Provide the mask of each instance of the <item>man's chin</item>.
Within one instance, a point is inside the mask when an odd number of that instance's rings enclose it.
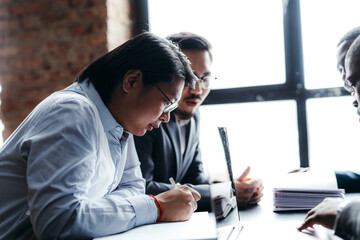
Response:
[[[194,116],[195,114],[195,112],[183,111],[184,110],[175,109],[174,112],[174,114],[178,116],[181,120],[188,120]]]
[[[147,131],[152,131],[147,129],[141,129],[143,130],[131,131],[133,132],[129,131],[129,132],[135,136],[140,137],[145,135]]]

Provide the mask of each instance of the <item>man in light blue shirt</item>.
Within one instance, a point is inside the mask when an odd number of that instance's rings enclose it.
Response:
[[[32,236],[42,239],[85,239],[118,233],[140,225],[163,221],[178,221],[187,220],[196,209],[200,194],[185,185],[155,196],[144,195],[144,185],[134,145],[132,134],[140,136],[154,128],[158,128],[161,122],[168,122],[170,112],[176,107],[185,83],[194,86],[195,79],[188,61],[184,55],[171,43],[150,33],[142,33],[92,63],[79,74],[74,84],[63,90],[52,94],[37,106],[6,141],[0,152],[0,239],[28,239]]]

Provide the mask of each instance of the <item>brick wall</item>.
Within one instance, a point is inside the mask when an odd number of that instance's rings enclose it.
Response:
[[[51,93],[57,90],[62,89],[72,83],[78,72],[90,62],[107,51],[107,43],[108,39],[107,30],[108,11],[106,0],[0,0],[0,82],[2,89],[0,96],[1,100],[1,119],[4,125],[3,138],[6,139],[37,104]],[[115,30],[117,21],[124,29],[115,33],[123,36],[119,41],[125,41],[132,34],[131,23],[129,10],[132,0],[116,0],[122,2],[116,12],[118,20],[112,23]]]

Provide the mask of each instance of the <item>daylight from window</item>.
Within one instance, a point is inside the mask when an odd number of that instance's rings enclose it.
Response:
[[[248,1],[242,1],[226,0],[222,1],[214,0],[149,0],[149,13],[150,31],[151,31],[163,37],[176,32],[188,31],[199,34],[207,38],[212,43],[214,56],[213,65],[213,73],[220,79],[212,85],[214,89],[223,88],[251,86],[276,84],[285,82],[285,71],[283,41],[283,30],[282,7],[281,1],[270,1],[266,0]]]
[[[259,0],[255,1],[215,0],[148,0],[150,31],[164,37],[170,34],[182,31],[190,31],[206,37],[213,44],[213,73],[219,78],[214,84],[214,89],[279,84],[285,83],[285,69],[282,1]],[[251,165],[254,175],[288,171],[299,166],[299,149],[296,104],[293,100],[283,101],[240,103],[201,106],[201,142],[202,154],[205,164],[216,164],[217,159],[224,157],[216,127],[221,125],[228,127],[234,174],[240,173],[247,165]],[[358,24],[358,9],[360,9],[360,2],[356,0],[305,0],[300,3],[303,44],[304,74],[306,88],[342,87],[342,82],[336,68],[336,46],[341,36]],[[356,169],[357,155],[352,149],[356,149],[358,145],[353,132],[359,132],[359,120],[352,105],[352,96],[307,100],[307,114],[310,167],[326,167],[339,170]]]
[[[300,1],[302,33],[304,56],[305,82],[306,88],[320,88],[337,87],[341,85],[340,76],[336,68],[336,48],[339,41],[344,34],[349,30],[355,27],[359,26],[360,18],[358,12],[360,8],[360,1],[356,0],[320,0],[312,1],[310,0]]]

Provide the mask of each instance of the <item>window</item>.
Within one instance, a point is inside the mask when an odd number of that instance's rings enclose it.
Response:
[[[359,143],[358,133],[360,133],[360,128],[359,119],[356,112],[356,108],[352,107],[353,98],[349,96],[344,97],[319,98],[307,100],[309,134],[309,154],[312,167],[321,167],[324,165],[332,169],[341,170],[358,170],[358,164],[359,160],[355,150],[358,149]]]
[[[277,101],[275,102],[263,102],[224,104],[225,105],[209,105],[201,106],[201,126],[200,124],[202,158],[209,161],[212,160],[215,162],[224,157],[224,152],[221,144],[217,126],[226,126],[228,131],[229,141],[229,145],[232,159],[234,175],[238,177],[249,164],[252,168],[251,172],[257,176],[265,176],[270,168],[273,173],[283,170],[298,168],[299,163],[298,134],[297,130],[296,109],[296,105],[295,101]]]
[[[180,1],[176,0],[149,0],[149,20],[150,30],[160,36],[165,37],[170,34],[178,32],[187,31],[199,34],[210,40],[213,47],[214,60],[212,70],[221,81],[217,81],[214,85],[214,89],[263,85],[285,83],[285,66],[284,62],[282,5],[280,1],[273,2],[265,0],[249,1],[185,0]],[[256,49],[256,54],[253,53],[250,49]],[[266,21],[258,21],[258,19],[266,19]]]
[[[338,0],[321,0],[311,1],[305,0],[300,2],[303,50],[304,60],[305,86],[310,89],[336,87],[341,85],[340,76],[337,71],[336,66],[336,46],[343,35],[349,30],[355,27],[359,26],[359,20],[358,9],[360,9],[360,2],[357,0],[348,0],[344,1]]]
[[[209,39],[213,45],[213,71],[219,78],[203,106],[200,107],[201,115],[201,138],[203,161],[214,161],[223,155],[220,144],[216,143],[218,136],[216,125],[226,125],[228,129],[235,174],[241,172],[247,164],[251,165],[254,172],[284,172],[300,166],[325,167],[342,170],[358,168],[354,164],[356,157],[350,149],[355,148],[357,142],[352,133],[359,128],[355,111],[351,106],[352,98],[343,90],[340,75],[336,69],[336,46],[339,39],[359,22],[357,11],[360,6],[357,0],[320,0],[316,1],[298,0],[269,1],[265,0],[248,1],[222,0],[147,0],[149,30],[163,37],[181,31],[188,31],[200,34]]]

